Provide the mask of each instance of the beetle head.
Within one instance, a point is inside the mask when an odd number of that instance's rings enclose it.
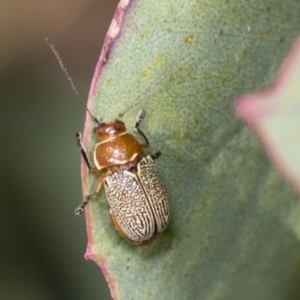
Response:
[[[96,127],[95,125],[94,131],[96,135],[99,142],[105,141],[106,140],[114,136],[116,136],[126,132],[126,128],[124,123],[122,121],[118,120],[115,121],[107,123],[99,123]]]

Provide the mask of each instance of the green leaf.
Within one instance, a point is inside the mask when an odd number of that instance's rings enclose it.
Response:
[[[130,131],[136,115],[140,109],[145,109],[148,114],[141,125],[151,144],[149,154],[159,148],[163,154],[156,162],[160,175],[166,186],[171,200],[172,210],[172,219],[168,228],[156,242],[142,248],[137,248],[120,237],[111,224],[109,218],[109,208],[103,189],[100,196],[92,200],[86,209],[88,236],[89,241],[86,258],[95,260],[99,264],[109,283],[114,299],[172,299],[296,299],[300,297],[299,244],[299,199],[273,167],[250,130],[235,117],[232,103],[237,96],[264,88],[271,83],[277,70],[296,37],[300,27],[300,2],[296,0],[285,1],[275,0],[207,1],[185,0],[140,0],[121,2],[107,36],[91,88],[89,103],[93,113],[102,121],[110,121],[143,96],[179,58],[187,53],[191,53],[153,93],[137,107],[128,112],[123,119]],[[91,158],[96,139],[93,134],[93,122],[87,117],[84,140]],[[84,164],[82,170],[85,195],[93,191],[98,177],[88,173]]]

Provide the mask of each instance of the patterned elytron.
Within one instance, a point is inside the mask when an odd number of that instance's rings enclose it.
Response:
[[[149,239],[155,234],[162,232],[168,225],[170,218],[170,206],[167,194],[163,184],[158,175],[154,162],[150,156],[146,156],[140,160],[137,166],[137,173],[124,170],[118,171],[106,177],[104,183],[107,199],[111,208],[111,213],[115,218],[125,235],[133,242],[142,242]]]

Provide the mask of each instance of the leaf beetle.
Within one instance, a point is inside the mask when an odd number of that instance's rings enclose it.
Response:
[[[118,119],[112,122],[106,123],[100,123],[95,127],[94,131],[97,137],[98,141],[94,149],[94,161],[95,167],[92,167],[87,157],[86,152],[81,140],[81,133],[76,133],[77,141],[83,157],[90,171],[96,174],[105,169],[106,170],[99,178],[93,193],[87,196],[74,212],[78,215],[82,213],[87,202],[94,196],[98,194],[104,185],[106,197],[110,207],[110,216],[112,223],[121,236],[138,246],[146,245],[153,241],[167,226],[170,220],[171,215],[169,199],[164,185],[159,176],[153,160],[160,156],[159,151],[141,158],[141,154],[148,148],[149,143],[146,137],[139,127],[140,124],[145,115],[145,111],[141,111],[137,117],[134,128],[144,139],[145,143],[141,143],[132,135],[126,131],[125,124]]]
[[[139,113],[134,123],[134,131],[143,138],[144,143],[140,143],[133,135],[127,132],[125,124],[120,119],[130,110],[146,98],[153,90],[157,88],[160,84],[182,60],[186,58],[189,54],[183,56],[154,84],[140,100],[132,105],[115,119],[114,121],[106,123],[101,123],[92,114],[79,94],[60,57],[53,44],[46,38],[48,44],[54,53],[69,83],[90,116],[95,123],[94,132],[97,138],[98,142],[95,146],[93,155],[94,167],[90,161],[82,141],[81,133],[76,133],[77,143],[83,158],[89,170],[95,174],[102,173],[98,179],[94,192],[86,196],[82,202],[75,210],[76,215],[82,214],[86,205],[90,199],[99,194],[104,185],[106,197],[110,207],[110,218],[114,227],[122,237],[131,242],[137,246],[143,246],[148,244],[155,240],[166,228],[170,220],[171,216],[170,202],[164,184],[160,178],[154,162],[160,155],[160,150],[151,155],[140,156],[149,147],[149,141],[143,132],[139,127],[146,114],[144,110]]]

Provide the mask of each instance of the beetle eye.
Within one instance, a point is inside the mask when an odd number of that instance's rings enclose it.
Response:
[[[106,123],[99,123],[98,125],[94,127],[94,132],[95,132],[106,125]]]

